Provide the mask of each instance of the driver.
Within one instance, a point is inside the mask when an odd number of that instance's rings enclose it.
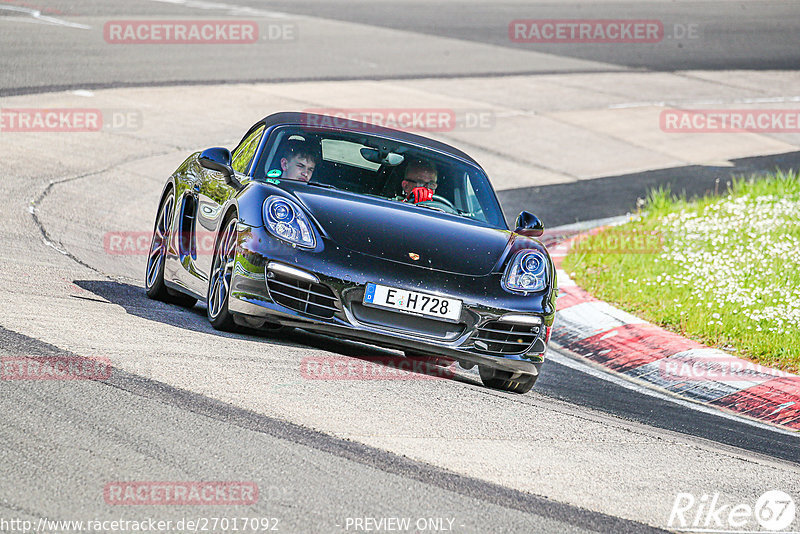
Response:
[[[315,151],[310,143],[296,139],[292,139],[287,142],[280,160],[280,164],[282,172],[282,178],[292,180],[299,180],[307,183],[311,178],[314,172],[318,159]]]
[[[405,202],[411,202],[415,203],[432,200],[433,195],[437,188],[438,174],[435,165],[430,162],[417,159],[409,161],[405,170],[404,178],[401,183],[402,193],[395,199]]]

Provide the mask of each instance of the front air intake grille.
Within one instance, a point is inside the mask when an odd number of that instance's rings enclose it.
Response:
[[[540,330],[540,325],[525,325],[506,323],[499,321],[491,321],[477,328],[477,333],[474,339],[474,346],[478,351],[491,354],[517,354],[526,352],[538,337]]]
[[[273,301],[286,307],[312,316],[329,319],[338,311],[336,304],[337,298],[327,286],[293,278],[279,273],[269,272],[267,279],[267,286],[271,297]]]
[[[365,306],[356,300],[349,305],[354,316],[359,322],[379,327],[447,340],[455,339],[464,333],[466,325],[462,323],[451,323],[425,317],[415,316],[378,308]]]

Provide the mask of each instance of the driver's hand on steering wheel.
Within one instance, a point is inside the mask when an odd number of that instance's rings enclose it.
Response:
[[[425,187],[414,187],[408,195],[406,200],[409,201],[413,196],[413,202],[416,203],[432,200],[433,195],[433,191]]]

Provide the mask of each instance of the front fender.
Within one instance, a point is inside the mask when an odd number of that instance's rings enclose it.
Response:
[[[285,196],[284,192],[276,187],[258,182],[249,182],[242,191],[229,201],[225,208],[227,210],[229,205],[236,204],[239,216],[239,221],[252,227],[264,227],[262,208],[267,197],[274,194],[280,194]]]

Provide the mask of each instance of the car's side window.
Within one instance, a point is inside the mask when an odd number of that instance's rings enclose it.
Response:
[[[264,132],[264,126],[262,125],[248,136],[234,151],[232,158],[232,166],[235,171],[242,174],[246,173],[257,149],[262,136]]]

